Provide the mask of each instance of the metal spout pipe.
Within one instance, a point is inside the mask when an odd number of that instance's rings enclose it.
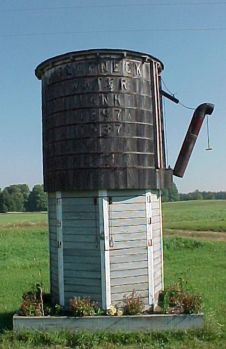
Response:
[[[185,171],[189,161],[192,152],[196,141],[200,130],[205,117],[205,115],[211,115],[214,109],[214,105],[210,103],[203,103],[196,108],[183,143],[173,171],[173,174],[178,177],[183,177]]]

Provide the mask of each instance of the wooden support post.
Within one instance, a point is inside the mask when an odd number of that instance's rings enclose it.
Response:
[[[149,301],[149,305],[153,305],[154,303],[154,272],[153,251],[153,243],[152,222],[152,217],[151,196],[151,192],[146,191],[146,217],[147,237],[147,244],[148,264],[148,289]]]
[[[111,304],[111,298],[110,275],[110,267],[109,244],[109,204],[107,195],[107,191],[99,191],[98,194],[99,219],[100,246],[101,260],[101,276],[102,298],[102,307],[107,310]]]
[[[57,236],[58,256],[58,280],[59,298],[59,302],[61,306],[64,306],[64,273],[63,252],[63,229],[62,208],[62,196],[61,192],[56,192],[56,210],[57,230]]]

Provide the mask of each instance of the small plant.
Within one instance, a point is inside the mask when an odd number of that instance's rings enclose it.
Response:
[[[23,300],[19,310],[19,315],[26,316],[44,316],[44,309],[43,296],[43,292],[42,285],[40,284],[36,284],[31,291],[25,292],[22,297]]]
[[[180,302],[183,309],[183,312],[186,314],[199,313],[201,309],[202,301],[202,299],[200,295],[196,295],[187,293],[182,293],[180,297]]]
[[[123,313],[126,315],[134,315],[142,313],[144,309],[144,304],[142,300],[139,295],[136,294],[135,290],[133,290],[131,294],[132,295],[126,296],[124,298],[124,302],[125,304],[123,308]]]
[[[98,307],[97,303],[93,302],[90,298],[86,297],[85,298],[79,297],[75,297],[69,300],[69,307],[70,311],[74,317],[75,316],[81,317],[84,316],[90,316],[95,315],[98,311],[99,308]]]
[[[160,293],[158,305],[162,308],[162,313],[182,313],[189,314],[196,313],[200,312],[202,303],[202,299],[200,295],[195,294],[192,290],[188,289],[187,283],[183,278],[179,278],[178,282],[174,283],[165,290]]]

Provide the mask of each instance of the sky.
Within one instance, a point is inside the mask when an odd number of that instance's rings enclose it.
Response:
[[[226,1],[182,0],[79,0],[0,0],[0,141],[1,166],[0,171],[0,188],[17,183],[26,183],[31,187],[35,184],[43,182],[42,173],[41,84],[34,74],[35,67],[45,59],[67,52],[95,48],[113,48],[134,50],[150,54],[160,59],[164,64],[163,79],[168,89],[186,106],[196,108],[200,103],[209,102],[215,104],[215,110],[209,118],[210,144],[213,150],[207,152],[207,127],[205,121],[183,179],[173,178],[180,192],[189,192],[197,189],[203,191],[226,191],[226,24],[225,20],[226,10]],[[164,99],[165,128],[167,141],[167,164],[173,168],[193,113],[193,111]]]

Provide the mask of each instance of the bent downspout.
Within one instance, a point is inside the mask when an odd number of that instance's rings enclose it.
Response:
[[[200,130],[206,114],[211,115],[214,109],[214,105],[210,103],[203,103],[196,108],[194,113],[190,124],[178,157],[173,171],[173,174],[178,177],[183,177],[185,171],[198,136]]]

